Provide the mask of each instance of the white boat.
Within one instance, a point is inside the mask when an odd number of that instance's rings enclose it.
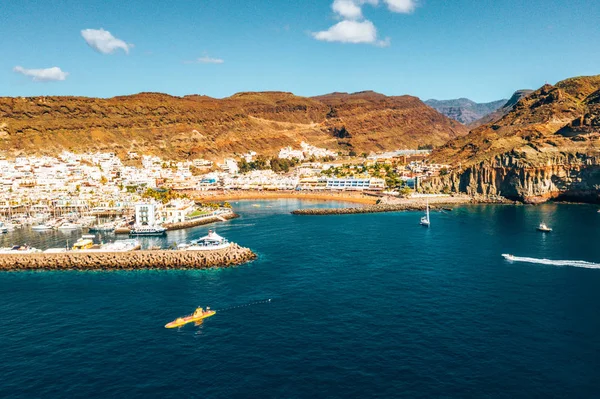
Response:
[[[421,218],[420,223],[422,226],[429,227],[430,225],[429,208],[428,201],[427,199],[426,215]]]
[[[540,223],[540,224],[537,229],[538,231],[543,232],[551,232],[552,230],[553,229],[549,227],[544,223]]]
[[[8,228],[4,223],[0,221],[0,234],[3,234],[8,233]]]
[[[502,256],[506,259],[510,261],[513,261],[514,259],[514,255],[508,254],[502,254]]]
[[[135,225],[131,230],[129,234],[132,236],[162,236],[166,235],[166,228],[159,225],[150,226],[148,225]]]
[[[190,244],[182,244],[178,246],[178,249],[188,251],[199,251],[218,250],[228,248],[231,244],[228,240],[209,229],[208,235],[205,236],[197,240],[191,241]]]
[[[128,240],[120,240],[110,243],[105,244],[100,247],[101,248],[95,251],[99,252],[127,252],[141,249],[141,245],[139,241],[134,239],[130,239]]]
[[[57,228],[60,230],[73,230],[80,229],[82,226],[79,224],[68,222],[66,222],[64,223]]]
[[[1,248],[0,250],[0,254],[14,254],[33,253],[37,253],[41,252],[41,250],[31,247],[27,245],[16,245],[10,248]]]
[[[46,224],[37,224],[39,225],[34,225],[30,228],[34,231],[47,231],[52,230],[52,226],[50,226]]]

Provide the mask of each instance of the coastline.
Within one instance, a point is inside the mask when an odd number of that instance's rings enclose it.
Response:
[[[193,191],[189,192],[190,197],[199,202],[206,201],[225,201],[248,200],[264,200],[287,199],[316,200],[314,201],[336,201],[353,203],[367,205],[375,205],[379,197],[367,195],[357,192],[322,192],[290,191],[268,191],[248,190],[246,191]]]
[[[0,255],[0,271],[33,271],[38,270],[42,271],[75,270],[81,271],[92,270],[128,270],[126,271],[157,269],[163,270],[186,269],[200,269],[221,268],[238,266],[256,259],[256,255],[248,248],[242,247],[237,244],[233,244],[225,249],[206,251],[149,250],[125,252],[92,252],[78,251],[63,253],[40,253],[6,254]]]

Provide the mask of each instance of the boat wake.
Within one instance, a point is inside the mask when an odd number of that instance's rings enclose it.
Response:
[[[505,254],[501,255],[506,259],[512,262],[521,262],[541,264],[547,265],[558,266],[567,266],[584,268],[595,269],[600,269],[600,263],[596,263],[584,261],[572,260],[557,260],[545,259],[526,257],[521,257]]]

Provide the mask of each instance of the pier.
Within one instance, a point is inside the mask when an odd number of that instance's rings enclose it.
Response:
[[[237,266],[256,259],[256,255],[248,248],[241,247],[237,244],[233,244],[224,249],[208,251],[154,250],[123,252],[96,252],[74,251],[62,253],[40,253],[4,254],[0,255],[0,271],[22,271],[45,270],[49,271],[68,270],[135,270],[158,269],[166,270],[179,269],[205,269]]]

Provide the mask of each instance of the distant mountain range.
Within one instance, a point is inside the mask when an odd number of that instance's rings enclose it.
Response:
[[[431,99],[424,102],[444,115],[457,121],[463,124],[468,125],[496,111],[504,106],[508,100],[504,99],[486,103],[477,103],[466,98],[458,98],[460,99],[444,100],[439,100]]]

